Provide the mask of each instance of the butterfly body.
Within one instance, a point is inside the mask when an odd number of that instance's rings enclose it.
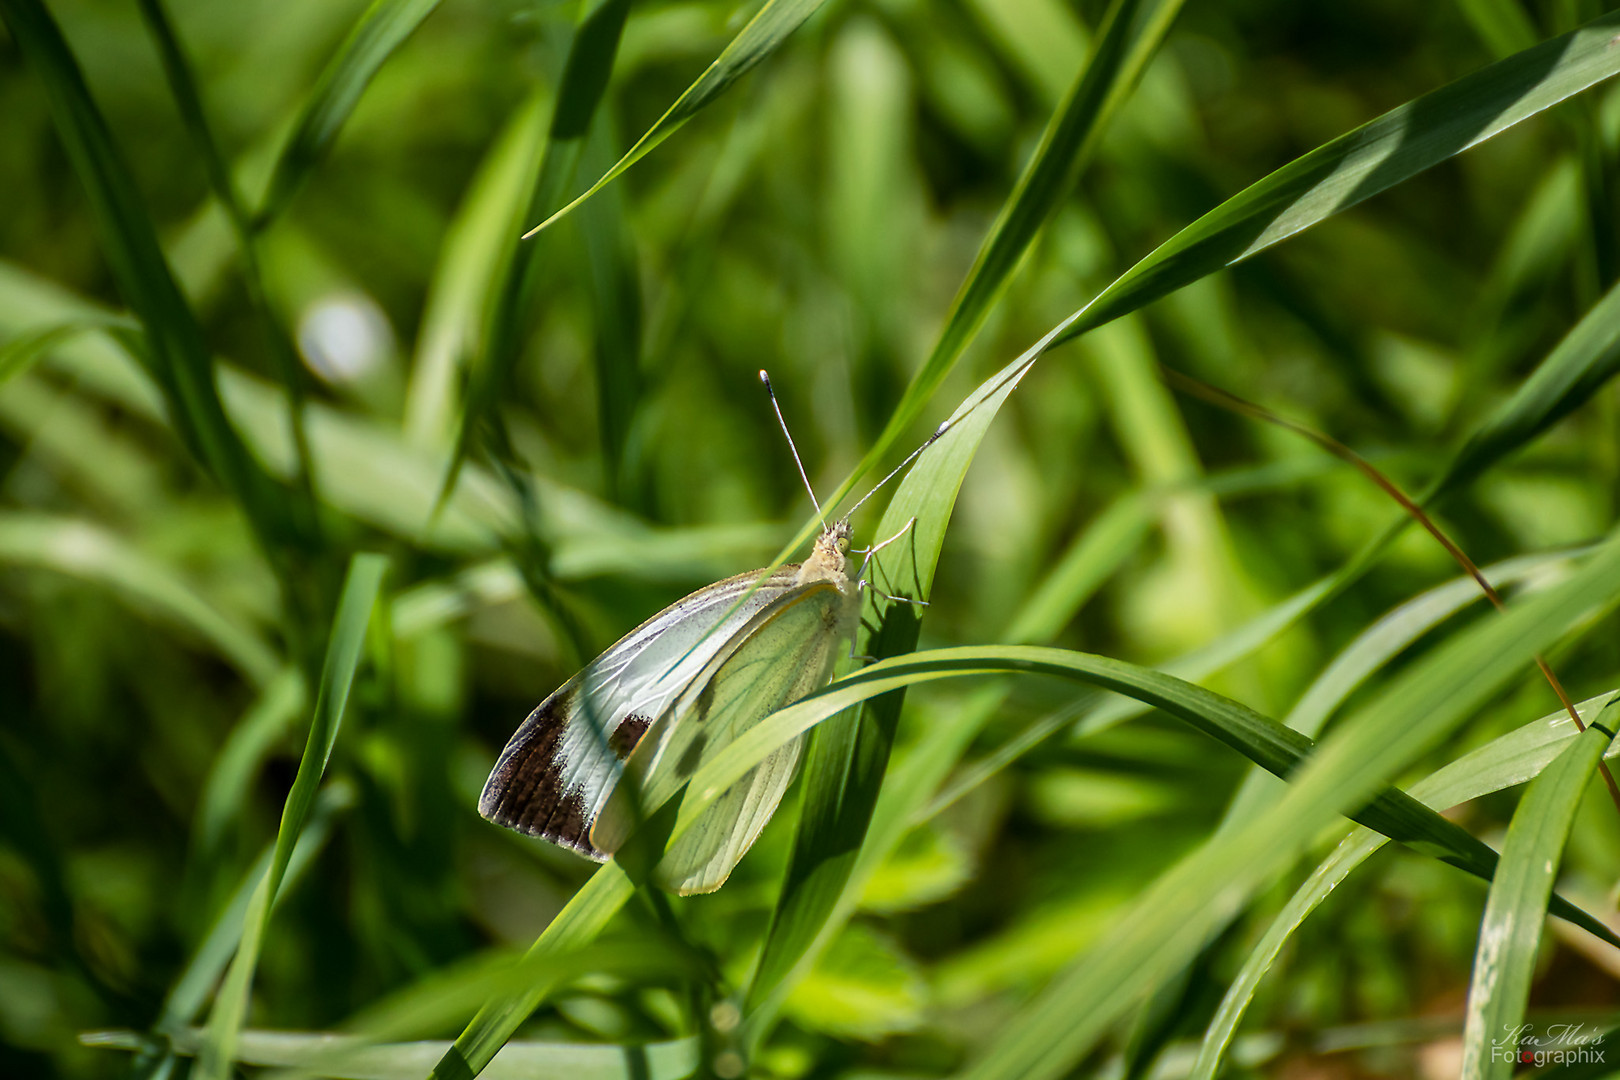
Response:
[[[659,612],[620,640],[536,708],[507,743],[484,789],[478,808],[487,819],[603,862],[618,848],[635,817],[618,787],[626,768],[636,772],[643,811],[650,811],[677,792],[705,757],[724,747],[766,715],[817,689],[830,680],[841,642],[852,636],[859,619],[859,592],[846,567],[850,528],[845,519],[825,528],[805,563],[743,574],[708,586]],[[667,853],[658,873],[664,884],[678,892],[708,892],[722,884],[777,806],[792,776],[800,748],[797,741],[775,752],[721,797]]]

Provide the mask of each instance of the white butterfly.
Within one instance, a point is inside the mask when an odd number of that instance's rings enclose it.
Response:
[[[860,615],[860,575],[848,575],[850,527],[847,516],[824,528],[805,563],[738,575],[703,588],[655,615],[620,640],[538,706],[510,738],[484,788],[478,809],[492,821],[604,862],[625,839],[635,815],[623,796],[614,797],[626,768],[639,779],[642,809],[650,812],[678,791],[704,759],[723,749],[762,718],[828,683],[842,642],[853,637]],[[654,873],[660,884],[681,894],[709,892],[723,884],[777,807],[792,777],[803,740],[796,740],[771,754],[703,813],[667,852]],[[944,433],[944,425],[899,468]]]

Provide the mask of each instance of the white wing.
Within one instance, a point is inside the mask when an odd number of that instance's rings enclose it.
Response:
[[[545,700],[523,722],[504,749],[483,790],[478,808],[490,821],[563,845],[601,862],[608,856],[591,844],[590,830],[622,772],[622,763],[650,725],[703,668],[752,617],[794,587],[799,567],[790,563],[774,571],[729,617],[725,614],[761,576],[757,570],[710,585],[666,608],[633,630]]]

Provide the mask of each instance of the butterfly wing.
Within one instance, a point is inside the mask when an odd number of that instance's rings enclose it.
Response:
[[[622,764],[650,725],[751,619],[795,587],[798,566],[789,564],[774,571],[734,612],[726,613],[761,576],[758,570],[701,589],[645,621],[542,702],[515,731],[492,771],[480,797],[479,812],[493,822],[564,846],[600,862],[608,855],[591,844],[591,828],[618,779]]]
[[[832,582],[819,581],[796,588],[754,616],[688,685],[626,764],[642,778],[641,795],[646,811],[660,806],[686,783],[701,765],[771,713],[828,683],[843,639],[851,633],[859,612],[858,599]],[[663,857],[656,872],[661,885],[683,894],[714,891],[723,883],[774,812],[792,778],[802,740],[796,740],[767,757],[699,816]],[[632,820],[621,800],[613,800],[599,818],[591,839],[603,850],[616,850]]]

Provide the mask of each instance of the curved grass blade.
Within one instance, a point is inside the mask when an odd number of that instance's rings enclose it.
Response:
[[[710,66],[604,175],[582,194],[546,218],[523,236],[528,239],[551,225],[598,192],[642,158],[774,51],[785,39],[822,6],[823,0],[769,0]]]
[[[140,610],[150,612],[199,636],[256,686],[267,687],[282,665],[275,651],[255,630],[236,621],[161,563],[146,557],[112,534],[84,521],[30,513],[0,513],[0,562],[41,567],[107,586]]]
[[[792,982],[807,972],[836,929],[828,922],[854,869],[879,794],[904,694],[894,693],[819,727],[807,747],[801,816],[788,869],[750,989],[747,1012],[772,1016]],[[875,534],[879,539],[905,532],[904,538],[877,554],[870,578],[883,593],[920,599],[927,597],[955,499],[978,446],[1003,403],[1017,384],[1017,379],[979,390],[967,398],[902,480]],[[919,621],[913,605],[876,600],[877,631],[860,633],[855,652],[882,658],[910,652],[917,644]]]
[[[1620,13],[1609,13],[1570,33],[1540,43],[1420,97],[1308,153],[1245,189],[1173,236],[1068,319],[1051,344],[1060,344],[1221,268],[1233,265],[1496,135],[1563,100],[1620,73],[1620,51],[1611,42],[1620,25]]]
[[[1381,722],[1333,737],[1329,771],[1306,737],[1207,690],[1126,662],[1060,650],[1025,647],[941,650],[884,660],[766,718],[701,767],[682,796],[670,844],[709,806],[774,750],[862,702],[898,691],[915,682],[970,675],[1034,672],[1082,679],[1141,698],[1207,732],[1275,772],[1311,779],[1307,808],[1315,815],[1307,827],[1294,818],[1262,821],[1247,832],[1282,829],[1286,839],[1301,846],[1343,809],[1427,852],[1484,877],[1490,876],[1495,854],[1460,828],[1395,790],[1382,790],[1371,768],[1359,766],[1352,799],[1339,795],[1339,775],[1393,744],[1408,753],[1418,717],[1432,725],[1456,722],[1512,675],[1502,655],[1528,655],[1590,606],[1592,596],[1620,592],[1620,543],[1612,543],[1566,583],[1476,630],[1392,687],[1392,719],[1368,709]],[[634,885],[615,861],[598,870],[530,950],[532,955],[565,950],[591,940],[632,895]],[[487,1003],[433,1072],[434,1080],[462,1080],[477,1075],[544,996],[542,990]],[[827,899],[810,892],[799,910],[820,915],[820,921],[788,928],[800,943],[796,950],[782,953],[784,974],[759,992],[759,1008],[768,1020],[799,958],[809,955],[851,869],[836,850],[820,866],[838,885]],[[1221,890],[1214,878],[1193,892],[1167,887],[1174,903],[1155,913],[1150,932],[1164,935]],[[1601,923],[1566,905],[1561,913],[1597,934],[1607,934]],[[1267,846],[1246,835],[1245,855],[1256,860]],[[1132,949],[1151,951],[1159,946],[1152,937],[1140,937]],[[1183,874],[1229,872],[1220,859],[1214,869],[1195,867]],[[1399,725],[1408,746],[1389,734],[1391,724]],[[1269,857],[1279,868],[1286,860],[1273,851]]]
[[[678,837],[701,809],[726,791],[764,756],[845,706],[916,683],[963,676],[1017,673],[1042,674],[1074,679],[1134,697],[1177,718],[1234,749],[1273,774],[1290,780],[1310,760],[1315,746],[1309,738],[1227,698],[1168,675],[1119,660],[1051,648],[1023,646],[939,649],[881,661],[765,719],[693,776],[690,793],[676,821],[674,835]],[[1455,824],[1427,810],[1410,796],[1392,787],[1373,791],[1363,807],[1350,806],[1347,815],[1389,837],[1489,881],[1494,872],[1496,853]],[[1620,939],[1600,922],[1565,903],[1559,913],[1606,940],[1620,945]]]
[[[1389,841],[1386,837],[1360,827],[1349,834],[1286,903],[1250,953],[1226,993],[1207,1031],[1189,1080],[1213,1080],[1258,985],[1296,929],[1346,877]],[[1461,757],[1412,786],[1411,795],[1437,810],[1522,783],[1539,775],[1579,733],[1566,711],[1562,710],[1524,725]],[[1604,695],[1578,704],[1582,718],[1593,719],[1611,695]]]
[[[949,373],[1007,287],[1029,247],[1090,160],[1105,128],[1136,86],[1182,8],[1184,0],[1112,0],[1086,62],[1049,121],[1040,142],[978,252],[948,312],[944,328],[925,362],[917,369],[885,427],[848,484],[877,462],[917,417]]]
[[[322,72],[274,166],[268,186],[253,220],[254,229],[264,229],[283,209],[317,164],[324,158],[378,69],[436,8],[440,0],[373,0]]]
[[[1513,678],[1530,656],[1554,642],[1597,598],[1611,598],[1620,587],[1620,544],[1612,540],[1567,581],[1459,635],[1391,683],[1390,687],[1322,743],[1296,775],[1276,811],[1208,843],[1159,878],[1108,937],[1073,964],[1006,1025],[965,1074],[975,1080],[1005,1077],[1050,1078],[1065,1073],[1090,1051],[1141,993],[1181,967],[1206,943],[1211,932],[1234,916],[1253,892],[1280,872],[1338,812],[1361,803],[1390,777],[1451,731]]]
[[[214,381],[214,367],[195,316],[179,290],[158,243],[155,228],[119,150],[56,23],[39,0],[0,0],[0,12],[19,47],[43,83],[63,146],[85,188],[98,223],[108,263],[119,290],[145,329],[144,346],[135,353],[162,391],[169,416],[188,448],[240,502],[268,551],[276,550],[275,540],[297,533],[299,520],[313,520],[312,507],[302,506],[303,514],[291,514],[288,500],[243,446],[225,414]]]
[[[376,554],[360,554],[352,558],[332,627],[308,737],[300,764],[285,803],[271,863],[255,888],[245,919],[242,939],[211,1012],[198,1075],[205,1080],[222,1080],[229,1075],[258,957],[274,902],[296,843],[304,826],[338,734],[373,610],[387,566],[387,558]]]
[[[1490,889],[1479,935],[1466,1014],[1462,1074],[1465,1080],[1512,1077],[1518,1062],[1517,1040],[1510,1035],[1523,1020],[1544,919],[1559,863],[1578,807],[1614,737],[1613,728],[1620,713],[1613,700],[1573,743],[1530,784],[1508,828],[1498,872]]]

